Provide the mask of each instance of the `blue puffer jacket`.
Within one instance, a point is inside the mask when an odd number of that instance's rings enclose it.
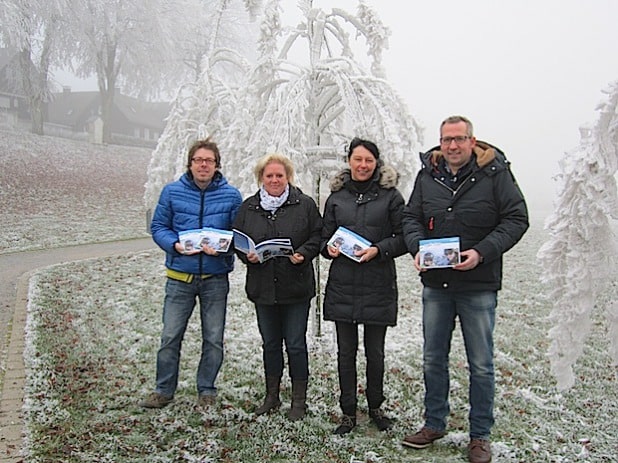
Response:
[[[210,184],[204,191],[197,187],[189,173],[184,173],[180,179],[165,186],[162,191],[151,224],[152,236],[157,245],[166,252],[166,267],[172,270],[198,275],[203,274],[222,274],[231,272],[233,268],[234,257],[232,252],[225,255],[215,256],[210,256],[202,252],[194,255],[182,255],[175,250],[174,245],[178,240],[178,232],[206,227],[230,230],[237,213],[242,202],[242,196],[236,188],[230,185],[222,174],[218,170]]]

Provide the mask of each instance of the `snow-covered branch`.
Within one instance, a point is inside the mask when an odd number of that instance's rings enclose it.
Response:
[[[618,219],[618,195],[615,175],[618,163],[618,81],[606,91],[610,98],[597,108],[601,113],[590,137],[581,140],[579,147],[567,154],[560,164],[561,172],[558,177],[560,189],[553,214],[547,218],[546,227],[551,238],[538,251],[538,260],[545,270],[540,279],[549,286],[548,296],[553,303],[551,318],[553,327],[548,331],[551,342],[549,350],[552,372],[556,378],[559,389],[566,389],[574,384],[573,366],[582,353],[585,341],[590,332],[592,315],[595,305],[601,303],[608,293],[616,296],[617,245],[611,219]],[[613,361],[618,364],[618,309],[610,296],[605,302]]]

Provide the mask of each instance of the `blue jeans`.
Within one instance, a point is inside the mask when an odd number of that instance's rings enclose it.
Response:
[[[424,344],[423,352],[425,389],[425,426],[440,431],[445,430],[447,417],[450,411],[448,399],[449,391],[449,354],[456,317],[459,317],[468,361],[470,383],[469,387],[470,417],[470,438],[488,439],[494,422],[493,412],[495,384],[493,356],[493,332],[495,324],[495,311],[497,304],[497,291],[454,291],[425,287],[423,291],[423,322]]]
[[[167,278],[163,313],[163,328],[160,347],[157,356],[156,392],[168,396],[173,396],[177,387],[181,345],[197,298],[199,299],[202,336],[202,351],[197,373],[197,389],[199,395],[216,395],[216,388],[214,384],[223,360],[223,339],[226,314],[227,297],[229,290],[228,274],[222,274],[203,279],[195,276],[191,284]]]
[[[343,414],[350,416],[355,416],[357,407],[357,375],[356,362],[358,347],[358,323],[335,322],[336,326],[338,349],[338,370],[340,390],[340,404]],[[364,334],[364,344],[366,359],[366,397],[369,408],[374,409],[380,408],[385,399],[383,392],[384,378],[384,351],[387,326],[379,325],[364,324],[363,328]]]
[[[291,304],[261,305],[256,305],[256,311],[258,326],[262,339],[264,370],[266,376],[278,377],[282,376],[284,364],[283,351],[283,344],[284,340],[288,357],[289,375],[292,380],[303,381],[308,380],[308,354],[306,340],[307,323],[310,305],[310,300]]]

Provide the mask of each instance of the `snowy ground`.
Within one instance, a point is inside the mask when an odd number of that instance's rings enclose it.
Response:
[[[252,308],[244,296],[242,265],[232,274],[226,340],[226,359],[219,379],[220,405],[216,410],[202,411],[195,408],[194,375],[199,347],[199,327],[194,317],[184,345],[180,385],[174,405],[160,411],[143,411],[135,403],[152,388],[164,282],[161,252],[155,251],[128,256],[82,262],[54,267],[37,273],[31,281],[26,360],[27,365],[28,461],[136,462],[140,461],[241,462],[279,461],[284,462],[463,462],[467,431],[467,375],[460,334],[455,335],[452,359],[450,434],[428,450],[412,451],[401,447],[399,441],[422,423],[422,391],[419,283],[408,257],[399,258],[400,324],[387,333],[386,410],[398,421],[393,431],[379,434],[366,419],[365,401],[360,397],[359,427],[345,438],[331,436],[338,415],[335,355],[331,324],[322,324],[322,335],[311,334],[309,414],[303,422],[290,423],[284,418],[285,406],[279,414],[255,419],[251,412],[263,394],[260,343]],[[522,242],[506,256],[504,288],[500,295],[496,335],[497,399],[493,445],[496,462],[613,462],[618,452],[614,431],[618,424],[616,372],[607,353],[607,329],[599,307],[585,353],[576,366],[578,381],[574,388],[562,394],[556,390],[546,357],[549,305],[539,282],[535,254],[546,236],[538,219]],[[0,179],[3,225],[0,235],[0,252],[143,235],[141,196],[149,156],[146,151],[116,147],[99,147],[62,140],[1,132]],[[359,357],[359,392],[364,384],[362,353]],[[289,403],[289,382],[282,398]],[[5,215],[12,225],[6,228]],[[20,239],[27,233],[34,238]]]
[[[36,137],[27,133],[6,131],[0,128],[0,212],[2,232],[0,236],[0,253],[48,248],[63,245],[107,241],[142,236],[146,236],[146,214],[143,203],[144,185],[151,150],[117,146],[102,146],[51,137]]]

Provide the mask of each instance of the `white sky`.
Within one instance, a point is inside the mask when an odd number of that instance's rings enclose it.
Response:
[[[467,116],[474,122],[476,136],[503,149],[512,163],[514,171],[533,211],[550,207],[557,185],[551,178],[558,172],[558,160],[579,143],[579,126],[596,123],[598,115],[594,108],[606,98],[601,91],[618,79],[618,0],[519,0],[510,2],[490,0],[452,0],[424,1],[367,0],[392,32],[384,59],[388,79],[407,102],[410,112],[425,128],[425,150],[437,143],[439,123],[447,116],[458,113]],[[314,0],[314,5],[329,11],[334,4],[355,13],[357,2],[352,0],[323,1]],[[295,4],[295,0],[287,0],[283,3]]]
[[[558,171],[558,161],[565,152],[577,146],[579,139],[579,127],[583,124],[591,125],[597,120],[596,105],[605,99],[601,91],[618,78],[618,0],[514,0],[509,2],[490,0],[407,0],[366,0],[378,13],[391,32],[389,47],[384,56],[387,78],[407,103],[411,114],[425,129],[425,150],[437,142],[439,123],[447,116],[458,113],[467,116],[474,122],[476,136],[503,149],[513,164],[513,169],[533,210],[550,208],[557,187],[552,178]],[[313,5],[328,11],[335,6],[356,13],[357,0],[314,0]],[[297,0],[281,0],[286,16],[298,15]]]

